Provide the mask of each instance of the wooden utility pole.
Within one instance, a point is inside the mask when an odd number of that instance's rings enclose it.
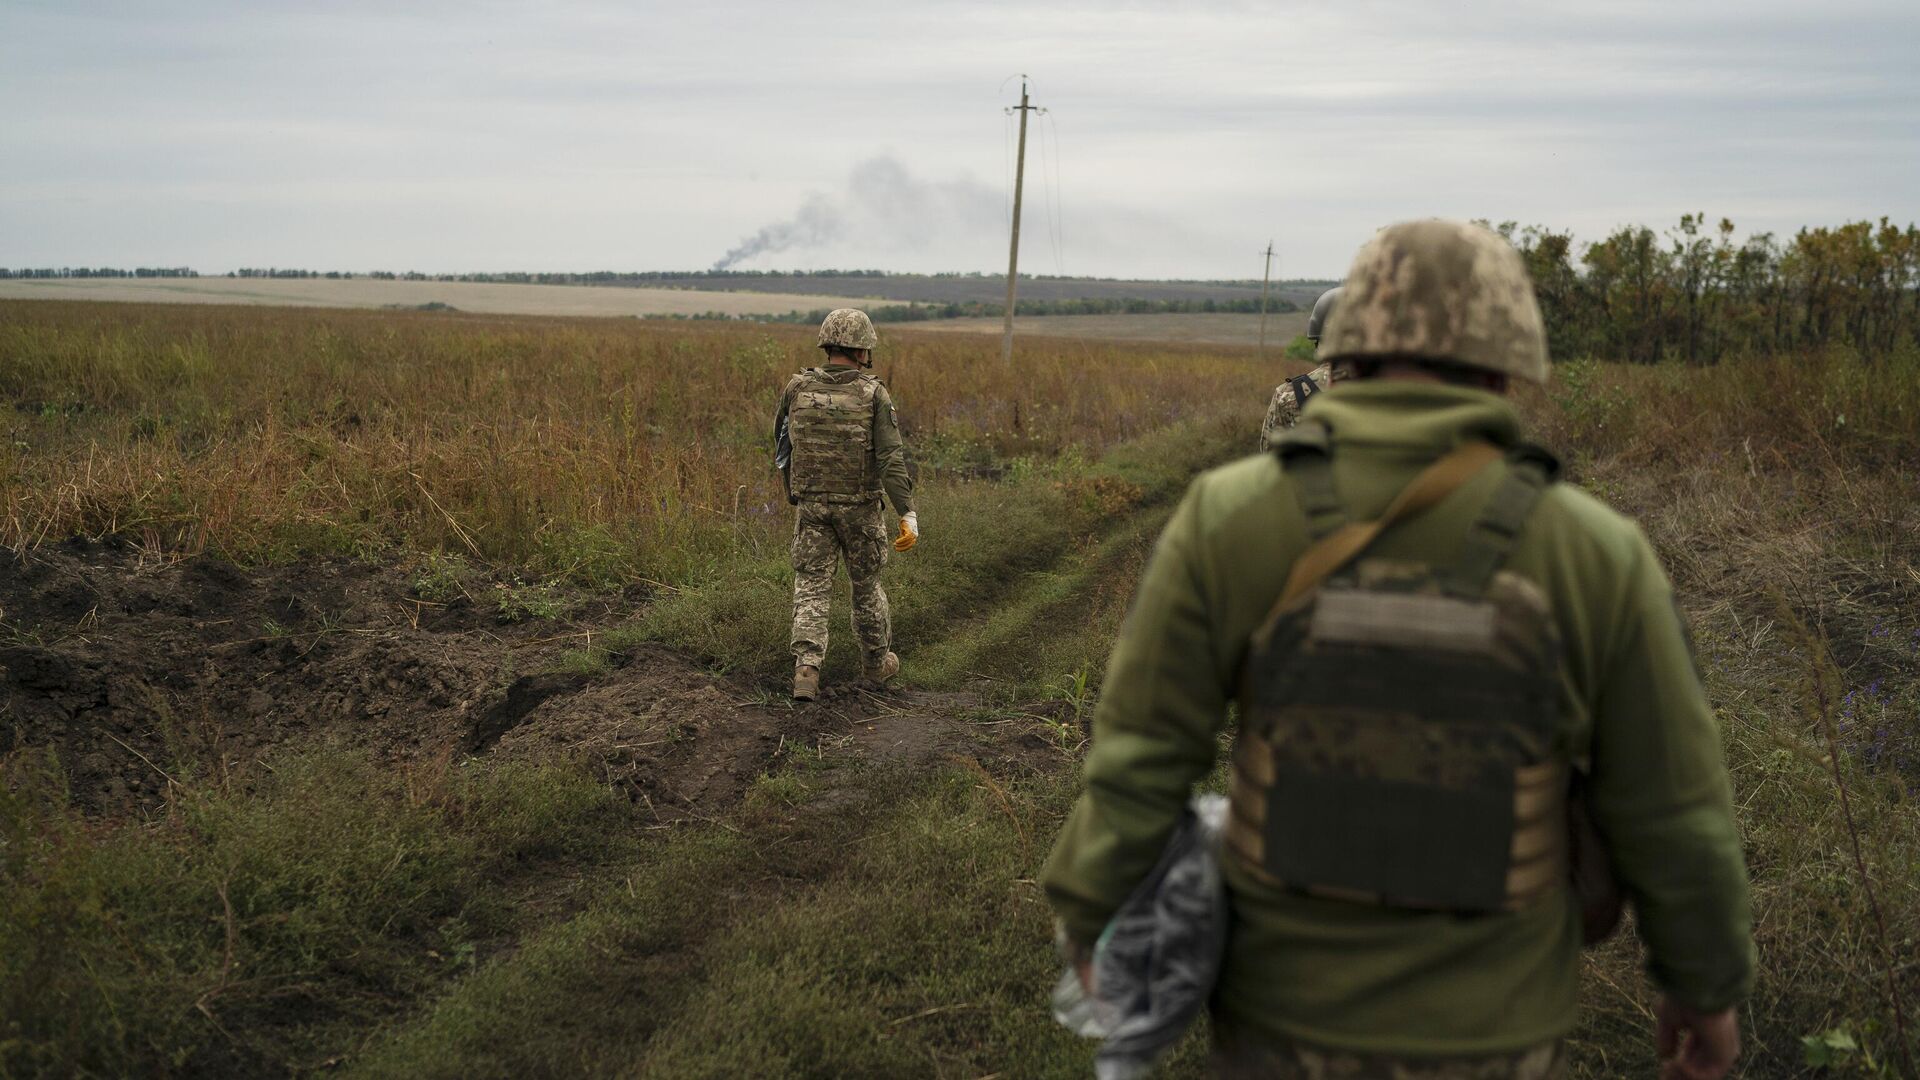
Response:
[[[1263,271],[1263,281],[1260,305],[1260,315],[1258,357],[1264,362],[1265,357],[1265,334],[1269,285],[1273,252],[1273,245],[1271,239],[1265,251],[1265,267]]]
[[[1003,361],[1010,362],[1012,355],[1014,312],[1016,304],[1017,267],[1024,173],[1024,153],[1026,141],[1028,114],[1034,111],[1044,111],[1030,105],[1026,77],[1023,75],[1021,103],[1017,108],[1020,117],[1015,182],[1012,209],[1010,249],[1003,336]]]

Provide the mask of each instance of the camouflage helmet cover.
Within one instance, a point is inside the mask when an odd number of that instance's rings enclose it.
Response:
[[[852,349],[874,349],[878,343],[877,334],[867,314],[859,309],[842,308],[830,311],[820,326],[818,344],[823,347],[830,346]]]
[[[1346,281],[1345,291],[1326,328],[1319,355],[1322,361],[1376,357],[1420,357],[1545,383],[1549,374],[1543,321],[1526,268],[1519,254],[1499,235],[1478,226],[1438,219],[1398,223],[1382,230],[1359,250]]]
[[[1337,286],[1322,293],[1316,301],[1310,314],[1305,335],[1309,340],[1318,343],[1322,338],[1325,327],[1341,297],[1344,286]]]

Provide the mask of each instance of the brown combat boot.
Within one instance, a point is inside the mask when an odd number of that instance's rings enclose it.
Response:
[[[867,679],[876,684],[884,684],[894,676],[899,670],[901,664],[897,655],[889,650],[878,662],[871,662],[866,666],[864,674]]]
[[[817,698],[819,690],[819,669],[811,665],[800,665],[795,668],[792,696],[796,701],[812,701]]]

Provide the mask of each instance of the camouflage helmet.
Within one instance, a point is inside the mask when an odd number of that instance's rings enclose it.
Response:
[[[866,313],[858,309],[842,308],[831,311],[824,319],[819,330],[818,343],[821,347],[834,346],[850,349],[872,349],[877,347],[878,339],[871,321]]]
[[[1420,357],[1545,383],[1549,373],[1543,321],[1524,262],[1508,242],[1484,227],[1433,219],[1391,225],[1382,230],[1357,253],[1340,303],[1326,327],[1319,357],[1324,361],[1376,357]]]
[[[1314,305],[1310,314],[1305,335],[1309,340],[1317,344],[1322,338],[1325,326],[1340,299],[1344,286],[1337,286],[1322,293]]]

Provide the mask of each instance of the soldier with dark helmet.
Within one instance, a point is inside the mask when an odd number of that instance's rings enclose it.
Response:
[[[877,683],[891,679],[899,670],[899,658],[892,652],[888,600],[878,578],[891,547],[904,552],[917,542],[920,527],[912,501],[913,486],[891,396],[883,383],[868,371],[878,339],[869,317],[859,309],[834,309],[824,319],[817,338],[827,363],[795,374],[784,388],[775,423],[776,461],[797,514],[791,552],[795,569],[795,595],[791,645],[795,662],[793,698],[812,701],[819,692],[820,668],[826,654],[831,591],[837,566],[844,559],[851,579],[854,630],[862,648],[864,676]],[[898,537],[889,542],[881,501],[883,493],[901,519]]]
[[[1265,453],[1281,432],[1297,423],[1301,411],[1311,397],[1346,377],[1346,370],[1324,362],[1307,374],[1289,379],[1276,387],[1261,429],[1259,447]],[[1338,286],[1321,293],[1310,314],[1305,335],[1317,348],[1322,338],[1323,331],[1341,297],[1342,287]]]
[[[1749,993],[1754,967],[1748,885],[1720,740],[1667,575],[1639,527],[1558,476],[1552,456],[1523,443],[1508,384],[1548,379],[1543,321],[1519,254],[1485,228],[1430,219],[1385,228],[1359,252],[1321,352],[1353,375],[1264,453],[1209,471],[1194,481],[1158,542],[1108,666],[1079,798],[1042,874],[1066,950],[1088,983],[1094,946],[1115,911],[1153,870],[1197,784],[1211,772],[1231,704],[1239,715],[1221,860],[1228,910],[1226,955],[1211,997],[1217,1072],[1230,1077],[1553,1078],[1566,1073],[1566,1037],[1575,1024],[1582,943],[1608,927],[1588,906],[1587,871],[1598,865],[1634,904],[1649,975],[1662,994],[1654,1024],[1664,1077],[1721,1078],[1739,1053],[1736,1005]]]

